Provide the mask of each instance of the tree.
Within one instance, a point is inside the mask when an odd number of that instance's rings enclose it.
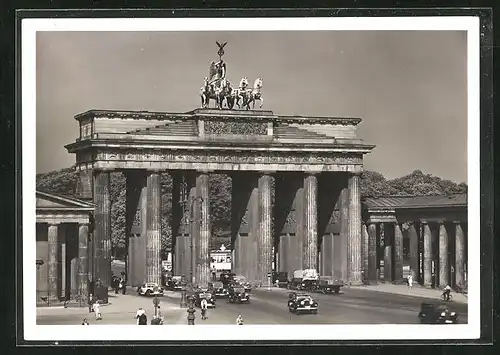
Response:
[[[463,183],[458,184],[449,180],[444,180],[430,174],[425,174],[420,170],[416,170],[405,176],[388,180],[380,173],[366,170],[362,173],[360,181],[361,192],[363,197],[380,197],[394,195],[443,195],[467,193],[467,184]],[[230,176],[221,174],[212,174],[210,178],[210,200],[212,235],[211,247],[218,248],[222,244],[229,245],[231,241],[231,206],[232,184]],[[126,255],[126,178],[124,173],[110,173],[110,181],[112,252],[114,256],[119,257]],[[37,175],[36,180],[37,190],[71,197],[75,197],[78,175],[74,167]],[[169,174],[161,174],[161,234],[162,258],[166,258],[167,251],[171,249],[172,243],[172,212],[173,204],[177,202],[172,200],[172,180]],[[272,200],[274,200],[274,189],[272,189]],[[272,187],[275,183],[273,178]]]

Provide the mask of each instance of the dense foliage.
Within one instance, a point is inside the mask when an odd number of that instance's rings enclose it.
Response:
[[[447,195],[467,192],[467,185],[463,183],[458,184],[429,174],[425,174],[418,169],[408,175],[388,181],[382,174],[371,171],[365,171],[361,177],[361,189],[363,197],[379,197],[393,195]],[[230,240],[231,196],[231,180],[227,175],[211,175],[210,185],[212,230],[213,237],[212,241],[214,245],[229,244]],[[126,181],[123,173],[111,173],[111,185],[112,243],[114,255],[118,257],[125,254],[125,244],[126,226],[125,217]],[[37,190],[75,197],[77,180],[77,174],[74,168],[69,168],[37,175]],[[171,201],[172,182],[169,174],[163,174],[161,179],[162,193],[162,248],[164,253],[170,248],[172,237],[169,226],[171,222],[172,200]]]

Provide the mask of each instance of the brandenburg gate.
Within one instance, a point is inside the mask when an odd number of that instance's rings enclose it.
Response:
[[[174,275],[184,275],[203,288],[210,280],[210,241],[211,237],[209,184],[211,173],[228,174],[232,180],[232,230],[233,272],[246,276],[249,281],[266,284],[274,260],[276,270],[290,272],[306,268],[321,269],[322,275],[338,277],[355,284],[362,284],[362,235],[360,177],[363,167],[363,156],[374,148],[356,137],[356,133],[360,118],[289,116],[276,115],[270,111],[249,109],[251,101],[262,100],[260,89],[263,80],[257,80],[253,90],[240,83],[240,89],[231,89],[225,77],[225,62],[213,63],[202,94],[202,108],[185,113],[131,111],[91,110],[76,116],[80,129],[79,139],[65,147],[76,156],[76,168],[79,172],[78,194],[80,198],[93,200],[96,207],[94,216],[95,224],[92,240],[93,254],[89,263],[91,280],[100,279],[104,285],[110,285],[111,243],[110,172],[123,172],[126,176],[126,211],[128,242],[128,284],[135,285],[145,282],[161,282],[161,221],[162,197],[160,174],[170,174],[173,182],[172,197],[172,242]],[[243,109],[232,109],[235,102],[242,98]],[[218,108],[208,108],[207,102],[215,98]],[[221,109],[225,98],[228,108]]]

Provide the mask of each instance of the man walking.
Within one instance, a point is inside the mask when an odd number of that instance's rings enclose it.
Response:
[[[214,264],[212,267],[212,281],[216,281],[216,269]]]
[[[195,310],[192,303],[189,306],[188,310],[187,308],[188,317],[187,315],[188,325],[195,325]]]
[[[137,325],[147,325],[147,318],[145,310],[144,310],[141,308],[139,308],[137,312],[135,317],[133,318],[137,319]]]
[[[202,320],[206,320],[207,319],[206,314],[208,306],[208,303],[206,299],[203,299],[201,302],[201,310]]]
[[[412,289],[413,279],[412,273],[410,270],[410,273],[407,278],[407,282],[409,290],[410,289]]]

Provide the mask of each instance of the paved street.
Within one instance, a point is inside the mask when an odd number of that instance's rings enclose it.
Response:
[[[287,310],[288,290],[274,288],[270,291],[264,289],[254,290],[251,294],[252,300],[251,304],[230,304],[224,299],[217,299],[217,308],[213,310],[208,310],[208,319],[203,322],[198,309],[196,315],[196,323],[211,324],[235,324],[236,317],[241,313],[245,324],[414,324],[419,323],[418,316],[420,305],[423,301],[437,302],[437,300],[420,297],[383,292],[372,291],[360,288],[346,288],[342,294],[335,295],[312,294],[318,301],[320,306],[318,315],[294,315]],[[126,295],[112,295],[109,305],[101,307],[103,319],[96,322],[87,309],[70,308],[60,309],[38,308],[37,313],[37,324],[80,324],[85,316],[91,324],[135,324],[134,316],[139,306],[145,309],[150,320],[154,309],[151,298],[140,297],[131,292]],[[165,319],[164,324],[186,324],[186,309],[179,309],[180,293],[167,292],[161,300],[162,313]],[[450,302],[449,307],[460,315],[460,323],[467,323],[467,304],[458,302]],[[435,291],[437,296],[439,298],[439,291]]]

